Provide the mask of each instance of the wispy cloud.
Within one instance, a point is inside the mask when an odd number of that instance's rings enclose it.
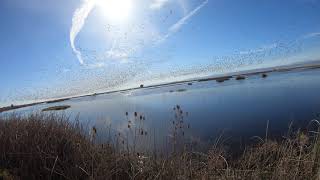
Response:
[[[123,51],[114,49],[109,49],[111,50],[107,51],[107,56],[112,59],[124,59],[128,58],[129,55],[127,55],[129,54]]]
[[[91,69],[97,69],[105,67],[105,63],[101,62],[99,62],[97,63],[89,64],[85,66],[84,65],[84,69],[90,70]]]
[[[320,32],[312,32],[314,33],[309,33],[304,35],[303,37],[304,39],[313,38],[319,36],[320,36]]]
[[[126,36],[131,38],[132,43],[128,43],[127,39],[125,44],[129,44],[130,46],[124,50],[123,48],[119,49],[114,47],[114,44],[111,49],[105,52],[105,58],[122,60],[128,58],[131,51],[135,51],[139,47],[144,45],[138,45],[142,38],[146,44],[150,40],[156,43],[165,40],[170,36],[180,30],[182,26],[186,24],[188,20],[198,13],[208,2],[210,0],[204,0],[201,4],[191,11],[185,15],[179,20],[174,24],[168,28],[168,32],[163,36],[157,35],[157,31],[153,29],[153,25],[148,26],[148,28],[144,28],[143,32],[137,32],[135,31],[126,33],[133,36]],[[83,59],[84,57],[79,48],[78,50],[75,44],[75,40],[82,29],[90,13],[96,5],[96,0],[83,0],[79,8],[77,8],[73,15],[72,21],[72,25],[70,31],[70,41],[71,47],[78,60],[81,65],[90,66],[90,65],[85,63],[87,62]],[[152,0],[150,7],[152,9],[157,9],[162,8],[166,4],[170,2],[170,0]],[[180,0],[179,2],[184,3],[184,0]],[[94,63],[93,67],[97,66],[95,64]],[[151,35],[153,37],[148,37]],[[117,39],[116,37],[112,39]]]
[[[242,55],[253,54],[260,53],[274,49],[278,47],[278,44],[276,43],[272,43],[274,44],[266,45],[265,45],[259,48],[255,49],[253,49],[245,51],[240,51],[239,54]]]
[[[208,0],[206,0],[202,3],[192,11],[188,14],[179,20],[176,24],[172,25],[169,29],[170,32],[176,32],[192,17],[208,3]]]
[[[286,49],[290,49],[293,51],[300,48],[297,47],[301,47],[301,43],[306,40],[312,38],[320,37],[320,32],[311,32],[313,33],[308,33],[301,36],[293,40],[292,43],[284,43],[286,44],[280,43],[275,43],[267,45],[265,45],[255,49],[251,49],[243,51],[240,51],[239,54],[242,55],[256,54],[265,52],[270,51],[276,49],[276,48],[281,49],[285,48]]]
[[[118,60],[127,59],[129,56],[130,55],[126,52],[122,50],[117,49],[115,46],[116,46],[117,42],[118,41],[114,40],[113,44],[110,50],[107,51],[106,54],[107,57],[113,59],[120,59]]]
[[[84,63],[81,52],[75,47],[75,40],[77,36],[83,27],[88,16],[91,11],[94,7],[95,5],[95,1],[93,0],[83,0],[82,4],[81,5],[74,13],[72,20],[72,25],[70,31],[70,43],[73,50],[78,59],[79,63],[83,65]]]
[[[160,39],[161,42],[167,39],[168,37],[177,32],[182,28],[182,26],[186,24],[188,20],[198,13],[208,2],[208,0],[206,0],[201,3],[201,4],[186,15],[183,17],[177,22],[170,27],[169,26],[168,32],[165,36]]]
[[[155,9],[153,10],[160,9],[165,5],[165,4],[169,2],[169,0],[153,0],[150,5],[150,9]]]

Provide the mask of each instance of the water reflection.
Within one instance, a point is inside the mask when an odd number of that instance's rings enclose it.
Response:
[[[199,82],[191,84],[183,84],[152,89],[140,89],[132,91],[129,93],[116,93],[79,98],[51,104],[50,106],[55,105],[69,105],[72,107],[64,112],[73,116],[79,115],[81,121],[86,122],[100,129],[107,129],[111,127],[114,132],[118,132],[126,136],[136,128],[141,132],[142,125],[144,132],[156,134],[156,138],[159,143],[166,141],[173,136],[171,128],[175,118],[175,111],[172,107],[181,106],[188,114],[186,120],[191,128],[188,128],[187,132],[190,138],[206,141],[212,140],[223,132],[223,135],[237,139],[247,139],[253,136],[264,136],[267,122],[269,121],[269,132],[270,136],[276,136],[284,133],[288,130],[289,123],[293,121],[297,125],[304,126],[320,112],[320,70],[310,70],[306,71],[284,72],[269,73],[268,77],[262,78],[261,75],[251,76],[244,80],[238,81],[233,79],[220,83],[215,81]],[[40,110],[48,106],[49,104],[45,104],[19,110],[22,112],[27,112]],[[145,119],[141,125],[140,116]],[[104,135],[110,132],[103,132]]]

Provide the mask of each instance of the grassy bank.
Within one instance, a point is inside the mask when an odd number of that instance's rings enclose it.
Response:
[[[319,177],[320,157],[320,142],[316,132],[311,133],[298,131],[290,132],[279,141],[273,141],[266,138],[260,139],[258,143],[245,149],[240,156],[234,157],[226,152],[223,144],[213,144],[211,149],[207,152],[196,152],[189,150],[169,154],[168,156],[160,156],[153,154],[140,154],[136,152],[124,151],[116,151],[112,144],[94,144],[81,125],[76,121],[70,121],[64,116],[36,114],[25,117],[13,115],[0,119],[0,177],[7,179],[315,179]]]

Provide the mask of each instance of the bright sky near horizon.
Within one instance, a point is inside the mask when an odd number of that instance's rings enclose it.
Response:
[[[26,1],[18,0],[0,0],[0,107],[14,103],[23,103],[46,99],[76,95],[137,86],[142,83],[149,84],[178,80],[246,69],[259,68],[301,62],[320,60],[320,0],[156,0],[30,0]]]

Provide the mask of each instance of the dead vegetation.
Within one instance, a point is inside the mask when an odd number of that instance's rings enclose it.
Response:
[[[128,148],[116,148],[116,146],[129,146],[123,139],[112,143],[95,143],[81,124],[76,120],[69,121],[68,117],[61,115],[53,115],[35,114],[27,116],[12,115],[0,118],[0,178],[15,179],[49,179],[315,179],[319,178],[320,156],[320,142],[317,131],[299,131],[291,132],[290,128],[282,140],[274,141],[266,137],[262,139],[258,137],[259,142],[245,149],[241,155],[234,157],[226,151],[219,138],[207,152],[199,152],[187,147],[187,144],[177,142],[179,138],[185,136],[185,132],[190,126],[183,116],[189,114],[183,111],[179,105],[174,108],[176,118],[172,122],[174,144],[182,148],[173,147],[173,151],[166,155],[151,153],[141,153]],[[133,115],[136,121],[145,121],[145,117],[135,111]],[[94,126],[91,130],[94,135],[101,133]],[[319,121],[313,120],[312,125],[319,125]],[[143,133],[143,137],[148,136]]]

